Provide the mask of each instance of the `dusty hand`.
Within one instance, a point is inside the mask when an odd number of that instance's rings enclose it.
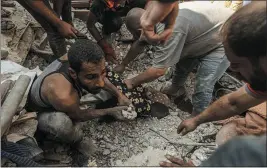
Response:
[[[190,132],[195,130],[196,129],[198,125],[194,118],[189,118],[191,119],[188,119],[182,122],[178,127],[177,131],[178,135],[180,132],[183,136],[184,135]]]
[[[118,65],[112,70],[115,72],[121,74],[125,71],[125,66],[122,64]]]
[[[60,34],[66,38],[77,38],[76,33],[78,33],[78,31],[70,24],[66,22],[62,21],[58,24],[58,27],[57,27]]]
[[[118,106],[116,107],[110,108],[110,110],[108,114],[112,116],[118,120],[125,120],[125,119],[122,114],[122,110],[127,110],[128,108],[128,106]]]
[[[140,20],[142,28],[142,34],[140,38],[140,39],[144,39],[145,36],[146,41],[152,44],[154,44],[159,42],[161,43],[165,43],[172,34],[175,23],[176,18],[178,14],[178,2],[168,3],[164,3],[157,1],[150,1],[148,4],[146,9]],[[156,34],[154,30],[155,25],[160,22],[162,22],[166,23],[165,28],[165,30],[160,34]]]
[[[195,167],[195,165],[191,162],[193,161],[185,162],[182,160],[178,158],[168,155],[165,156],[170,162],[163,161],[158,164],[162,167]]]

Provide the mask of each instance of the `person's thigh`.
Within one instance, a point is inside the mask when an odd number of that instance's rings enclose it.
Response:
[[[196,112],[201,112],[208,107],[212,99],[212,94],[214,87],[215,83],[221,78],[223,74],[229,66],[230,64],[225,54],[223,47],[221,47],[213,51],[204,57],[200,59],[200,61],[198,69],[196,76],[195,91],[192,98],[195,113]]]

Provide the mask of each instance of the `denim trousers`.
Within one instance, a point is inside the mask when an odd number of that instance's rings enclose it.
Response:
[[[202,57],[194,58],[187,58],[183,59],[176,64],[175,71],[172,80],[172,85],[178,88],[183,87],[186,80],[190,72],[197,66],[198,66],[196,75],[196,79],[194,89],[194,93],[192,96],[193,112],[200,113],[206,109],[209,105],[212,99],[212,95],[214,87],[216,81],[220,79],[230,64],[225,54],[223,46],[219,47],[206,55]]]

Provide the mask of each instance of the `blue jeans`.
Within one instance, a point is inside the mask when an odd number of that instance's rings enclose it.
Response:
[[[220,79],[230,64],[225,54],[223,46],[221,46],[208,54],[200,58],[189,58],[183,59],[177,63],[174,75],[172,81],[172,85],[179,88],[183,86],[190,72],[198,65],[198,69],[196,75],[196,79],[194,93],[192,97],[193,112],[198,114],[205,110],[209,105],[212,99],[212,95],[214,87],[216,81]]]

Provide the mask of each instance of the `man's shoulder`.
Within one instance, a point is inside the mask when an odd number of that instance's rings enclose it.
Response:
[[[46,92],[52,93],[56,96],[60,96],[65,93],[69,93],[73,90],[73,86],[72,85],[62,74],[58,73],[55,73],[50,75],[45,78],[42,86],[42,90],[44,90]]]

